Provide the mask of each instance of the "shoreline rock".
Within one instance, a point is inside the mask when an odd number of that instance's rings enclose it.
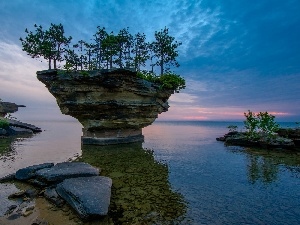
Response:
[[[61,208],[66,202],[78,213],[79,217],[85,220],[90,220],[107,215],[110,202],[112,181],[110,177],[99,176],[100,169],[94,167],[89,164],[82,162],[64,162],[55,164],[51,163],[46,163],[30,166],[20,169],[13,174],[0,178],[0,182],[8,182],[12,180],[16,180],[24,182],[28,182],[37,186],[37,190],[30,189],[11,194],[8,198],[21,199],[22,204],[30,201],[34,198],[41,194],[52,203]],[[20,205],[18,210],[23,213],[11,213],[15,211],[15,207],[8,208],[7,212],[12,214],[9,216],[22,216],[26,217],[32,213],[31,209],[23,211]],[[41,189],[45,189],[42,192]]]
[[[8,113],[12,113],[17,112],[19,107],[27,107],[23,105],[18,105],[14,103],[8,102],[4,102],[0,101],[0,116],[3,117],[7,115]]]
[[[31,135],[34,133],[42,132],[42,129],[33,125],[15,120],[14,119],[4,118],[8,113],[13,113],[18,111],[18,107],[27,107],[23,105],[18,105],[14,103],[6,102],[1,102],[0,100],[0,116],[3,121],[3,119],[7,122],[8,126],[0,128],[0,137],[15,136]]]
[[[8,121],[10,126],[21,128],[27,129],[32,131],[33,133],[37,133],[42,132],[42,129],[31,124],[25,123],[15,120],[13,120],[9,119]]]
[[[83,177],[98,176],[100,172],[100,170],[86,163],[82,162],[64,162],[62,163],[57,163],[55,166],[38,170],[35,174],[36,174],[36,179],[49,185],[50,184],[55,184],[61,182],[66,179],[79,177]]]
[[[16,172],[15,177],[18,180],[28,180],[32,178],[36,177],[36,172],[39,170],[52,167],[54,166],[54,163],[42,163],[44,164],[35,165],[23,168],[24,169],[20,169]]]
[[[295,129],[285,128],[280,128],[277,133],[272,136],[267,135],[262,133],[258,133],[256,138],[249,138],[245,132],[241,132],[233,131],[235,132],[230,132],[221,137],[216,138],[217,141],[225,142],[226,145],[229,145],[245,147],[259,147],[267,149],[280,149],[295,150],[299,150],[300,144],[300,129],[296,128]]]
[[[110,178],[101,176],[94,176],[92,177],[84,177],[67,179],[57,185],[56,190],[59,195],[74,208],[80,217],[85,220],[89,220],[95,218],[105,216],[108,212],[108,208],[110,204],[111,191],[112,181]]]

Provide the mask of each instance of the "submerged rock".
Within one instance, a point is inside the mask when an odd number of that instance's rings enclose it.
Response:
[[[0,183],[8,182],[14,180],[15,178],[15,173],[11,174],[10,174],[0,178]]]
[[[111,191],[112,181],[110,178],[101,176],[97,176],[93,177],[83,177],[67,179],[61,183],[57,185],[56,190],[59,195],[74,208],[81,218],[87,220],[92,219],[96,217],[107,215],[110,202]]]
[[[62,162],[64,163],[59,163],[52,167],[39,170],[36,172],[37,178],[38,181],[45,182],[49,184],[54,183],[58,183],[66,179],[70,178],[83,177],[98,176],[99,174],[99,169],[96,168],[86,163],[82,162]]]
[[[60,207],[64,204],[64,200],[60,197],[56,191],[55,187],[49,187],[45,189],[44,194],[45,198],[47,199],[54,204],[59,207]]]
[[[41,164],[35,165],[20,169],[16,172],[15,177],[16,179],[21,180],[27,180],[32,178],[36,176],[36,171],[46,168],[49,168],[54,166],[54,164],[52,163],[45,163]]]
[[[60,207],[67,201],[77,212],[82,219],[91,219],[97,217],[107,215],[110,201],[112,181],[111,178],[99,176],[99,169],[94,167],[89,164],[82,162],[63,162],[55,165],[52,163],[47,163],[35,165],[20,169],[15,173],[0,179],[0,181],[7,181],[14,179],[29,182],[40,187],[42,186],[47,187],[43,190],[29,189],[13,193],[7,197],[23,201],[19,206],[17,212],[15,209],[8,209],[9,216],[12,218],[17,215],[28,216],[33,212],[33,208],[28,208],[28,202],[39,195],[44,197],[57,206]],[[16,211],[16,215],[10,214]]]

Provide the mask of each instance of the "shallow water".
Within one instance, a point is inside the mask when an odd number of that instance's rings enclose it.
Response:
[[[221,142],[216,142],[215,138],[224,134],[231,123],[215,122],[156,122],[143,130],[145,140],[143,147],[154,151],[145,150],[140,146],[129,146],[120,148],[80,147],[81,125],[74,121],[56,122],[25,121],[41,127],[46,130],[29,138],[14,140],[11,148],[5,149],[5,142],[0,148],[0,177],[14,172],[20,168],[34,164],[46,162],[62,162],[81,156],[80,160],[88,162],[103,169],[101,173],[112,177],[115,182],[113,190],[113,203],[110,216],[119,218],[113,218],[116,223],[136,218],[136,225],[143,221],[147,224],[155,223],[159,224],[175,222],[185,217],[184,224],[300,224],[300,155],[294,153],[272,152],[234,147],[227,147]],[[4,211],[6,206],[12,203],[1,200],[0,213]],[[0,185],[0,197],[6,194],[9,188]],[[159,222],[154,220],[159,217]]]

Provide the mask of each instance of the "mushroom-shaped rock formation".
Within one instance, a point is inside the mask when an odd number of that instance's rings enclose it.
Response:
[[[108,69],[110,70],[90,71],[78,71],[72,72],[57,70],[37,71],[37,77],[41,82],[45,84],[49,91],[56,99],[62,113],[77,118],[83,126],[83,130],[82,143],[102,145],[136,142],[143,141],[142,128],[152,124],[159,114],[168,110],[169,106],[167,100],[175,90],[170,90],[162,89],[160,84],[153,83],[137,77],[136,72],[126,69]]]

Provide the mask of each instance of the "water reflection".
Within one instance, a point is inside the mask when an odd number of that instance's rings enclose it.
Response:
[[[16,148],[15,144],[17,143],[21,143],[24,139],[32,137],[32,135],[28,136],[16,137],[10,137],[0,138],[0,161],[3,162],[9,161],[12,162],[15,160],[16,152]]]
[[[155,160],[151,150],[146,150],[142,148],[142,142],[133,144],[108,146],[82,146],[82,156],[80,160],[89,163],[94,166],[101,168],[101,175],[108,176],[113,179],[112,195],[111,204],[109,212],[109,217],[113,220],[114,224],[183,224],[184,215],[186,211],[186,205],[182,195],[172,190],[168,180],[168,166]]]
[[[12,151],[11,142],[12,144],[13,139],[11,138],[0,138],[0,157],[1,157],[11,151]]]
[[[236,152],[245,153],[247,161],[247,174],[249,182],[253,184],[256,183],[262,183],[266,184],[274,182],[278,180],[279,176],[280,170],[288,170],[294,176],[300,177],[300,172],[299,168],[300,164],[300,153],[288,151],[280,150],[268,150],[256,148],[236,148],[232,151]]]
[[[248,161],[247,168],[248,166],[248,180],[253,184],[257,182],[257,181],[265,183],[269,183],[274,181],[277,179],[279,170],[278,165],[274,164],[272,159],[266,158],[260,156],[254,155],[249,154],[247,157]]]

